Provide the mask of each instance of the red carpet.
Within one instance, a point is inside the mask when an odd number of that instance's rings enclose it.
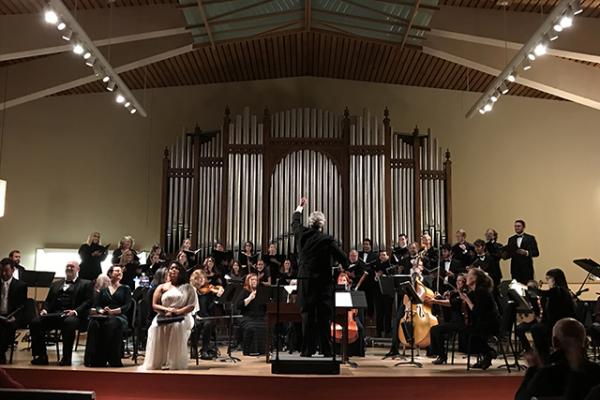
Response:
[[[345,376],[330,377],[250,376],[210,375],[167,373],[131,373],[37,369],[17,369],[8,369],[9,374],[28,388],[51,389],[92,390],[96,392],[98,400],[168,399],[175,400],[202,399],[219,400],[249,400],[270,398],[289,400],[346,399],[377,400],[389,398],[416,399],[470,399],[503,400],[512,399],[523,376],[512,375],[494,376],[458,375],[454,377],[445,376],[415,377],[399,375],[395,377],[367,377]]]

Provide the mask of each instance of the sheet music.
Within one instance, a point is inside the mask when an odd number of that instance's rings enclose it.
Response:
[[[353,306],[351,293],[349,292],[336,292],[335,295],[335,303],[336,307],[341,307],[348,308]]]

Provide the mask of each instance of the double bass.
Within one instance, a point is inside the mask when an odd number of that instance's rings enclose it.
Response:
[[[424,303],[424,298],[435,298],[434,292],[425,286],[421,280],[419,268],[420,264],[420,256],[417,260],[417,265],[411,271],[417,270],[416,277],[414,281],[414,288],[420,298],[422,303],[418,304],[412,304],[406,295],[404,296],[403,303],[405,307],[405,314],[399,323],[398,330],[398,340],[405,346],[410,346],[412,342],[408,339],[412,333],[414,340],[414,346],[420,348],[425,348],[429,346],[431,341],[430,334],[431,327],[438,325],[438,319],[433,315],[431,306]]]

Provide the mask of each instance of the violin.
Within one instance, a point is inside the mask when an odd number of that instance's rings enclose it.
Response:
[[[215,285],[209,284],[198,289],[198,292],[203,295],[210,294],[208,293],[218,294],[223,288],[223,287],[219,285]]]

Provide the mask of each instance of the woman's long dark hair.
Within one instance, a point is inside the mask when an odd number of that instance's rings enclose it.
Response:
[[[565,274],[564,273],[560,268],[555,268],[551,269],[546,272],[546,276],[552,277],[554,279],[555,285],[555,286],[560,287],[564,289],[569,290]]]
[[[479,289],[483,289],[487,291],[492,292],[493,288],[493,281],[486,272],[479,268],[472,268],[469,272],[473,271],[475,273],[476,277],[476,288]]]

